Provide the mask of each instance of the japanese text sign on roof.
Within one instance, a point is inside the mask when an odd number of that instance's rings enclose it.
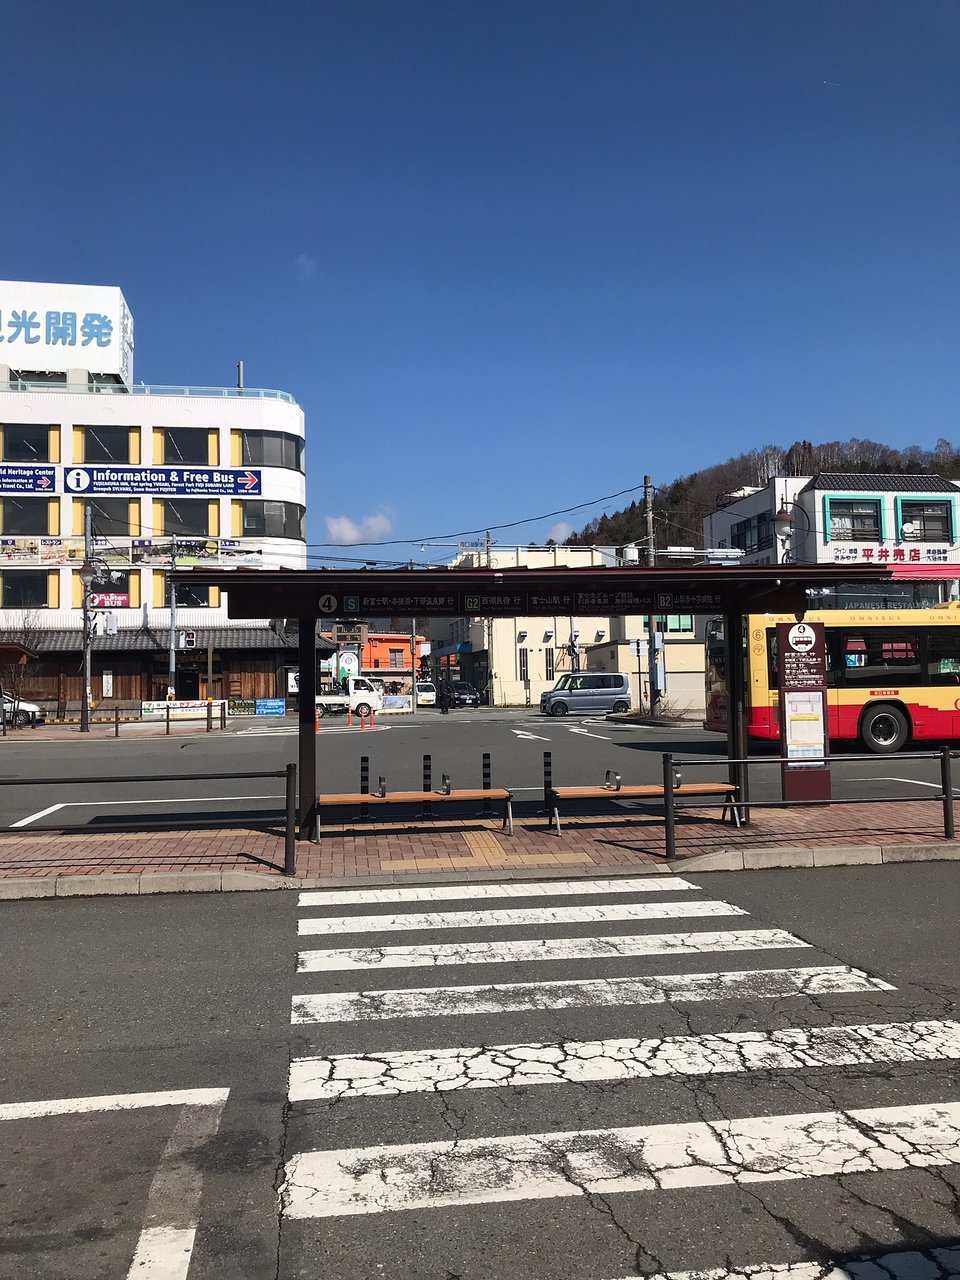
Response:
[[[128,386],[133,382],[133,318],[119,288],[31,282],[0,281],[0,361],[21,372],[66,372],[73,369],[115,377]]]

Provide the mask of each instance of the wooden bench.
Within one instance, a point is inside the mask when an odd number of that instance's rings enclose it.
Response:
[[[564,800],[583,801],[602,799],[615,799],[665,800],[665,790],[662,785],[652,784],[622,786],[618,784],[607,783],[597,786],[545,787],[545,799],[551,827],[560,835],[559,803]],[[722,822],[729,809],[735,826],[740,827],[740,815],[734,803],[738,787],[729,783],[719,783],[704,782],[678,785],[673,788],[673,797],[723,797],[724,801],[721,817]]]
[[[513,836],[512,792],[503,788],[452,789],[386,792],[381,779],[381,792],[368,792],[324,794],[317,797],[318,812],[321,808],[340,806],[361,806],[361,813],[366,806],[382,806],[419,804],[423,806],[423,814],[430,815],[431,805],[449,803],[487,803],[495,800],[502,801],[504,805],[502,827],[508,835]]]

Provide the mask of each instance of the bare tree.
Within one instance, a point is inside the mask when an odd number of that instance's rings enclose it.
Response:
[[[15,619],[14,625],[5,631],[3,638],[8,645],[16,646],[23,652],[0,663],[0,679],[4,696],[4,713],[16,728],[28,722],[29,714],[20,710],[25,688],[37,673],[38,663],[35,656],[41,629],[37,613],[24,609]]]

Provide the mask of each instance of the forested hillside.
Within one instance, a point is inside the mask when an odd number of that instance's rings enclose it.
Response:
[[[950,479],[960,479],[960,448],[942,437],[931,450],[916,445],[900,450],[873,441],[856,439],[818,444],[798,440],[787,448],[772,445],[753,450],[667,483],[660,482],[655,493],[656,546],[675,545],[702,546],[702,520],[726,494],[743,486],[763,486],[774,475],[811,475],[821,472],[935,474]],[[646,531],[641,500],[619,511],[602,515],[565,540],[568,545],[619,545],[643,539]]]

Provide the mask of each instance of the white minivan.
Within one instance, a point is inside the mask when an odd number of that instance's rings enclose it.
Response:
[[[629,711],[631,706],[631,697],[628,677],[623,673],[570,673],[562,675],[553,689],[541,695],[540,708],[542,713],[557,716],[584,713],[623,713]]]

